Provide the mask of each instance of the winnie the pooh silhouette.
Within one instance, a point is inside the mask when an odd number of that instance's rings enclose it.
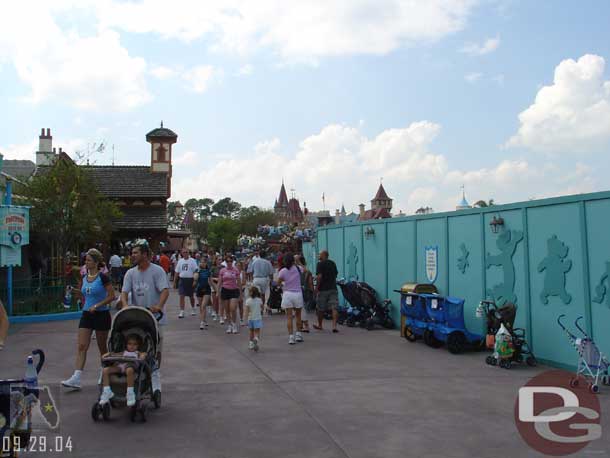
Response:
[[[592,300],[597,303],[602,303],[606,296],[606,305],[610,308],[610,294],[607,294],[607,288],[605,283],[609,281],[610,275],[610,262],[607,261],[605,264],[605,271],[602,275],[598,284],[596,287],[596,296]]]
[[[487,253],[486,258],[486,268],[493,266],[500,266],[503,271],[503,283],[494,285],[492,289],[487,290],[488,295],[492,297],[499,305],[509,302],[515,304],[518,300],[514,293],[515,279],[515,268],[512,259],[518,244],[524,236],[522,231],[511,230],[506,231],[499,235],[496,241],[496,247],[500,250],[500,254],[494,255]]]
[[[358,259],[357,249],[354,243],[352,242],[349,247],[349,254],[347,259],[348,269],[348,280],[350,281],[358,279],[357,269]]]
[[[539,297],[544,305],[549,304],[549,296],[559,296],[564,304],[570,304],[572,297],[567,292],[565,288],[566,274],[572,267],[572,261],[566,258],[568,254],[569,248],[554,235],[547,240],[547,247],[548,253],[546,258],[542,260],[538,266],[538,273],[545,271],[544,287]]]

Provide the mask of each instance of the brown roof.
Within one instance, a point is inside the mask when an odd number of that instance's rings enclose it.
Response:
[[[288,200],[285,188],[283,181],[282,184],[278,201],[277,200],[276,206],[284,207],[288,206]]]
[[[391,214],[389,212],[386,208],[380,208],[375,210],[373,209],[368,210],[364,212],[364,217],[359,217],[358,220],[360,221],[367,220],[380,219],[391,218]]]
[[[384,200],[390,199],[385,190],[382,184],[381,183],[378,190],[373,200],[385,199]]]
[[[166,173],[152,173],[149,166],[83,166],[83,168],[91,177],[100,193],[108,197],[115,198],[158,198],[164,200],[167,198],[168,188],[168,178]]]
[[[114,230],[167,230],[167,220],[166,209],[163,207],[123,207],[120,211],[124,214],[120,218],[114,221],[112,225]]]

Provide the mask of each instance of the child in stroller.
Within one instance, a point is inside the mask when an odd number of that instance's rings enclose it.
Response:
[[[128,407],[135,405],[136,400],[134,388],[135,380],[135,372],[139,365],[139,361],[146,359],[146,353],[138,351],[142,344],[142,340],[138,334],[129,334],[126,339],[126,349],[122,354],[118,353],[113,354],[109,353],[103,355],[103,359],[110,356],[121,356],[125,358],[133,359],[133,361],[125,362],[116,362],[111,365],[104,367],[103,372],[103,389],[99,403],[103,405],[108,402],[114,395],[110,386],[110,374],[125,374],[127,381],[126,403]]]
[[[97,400],[92,407],[91,414],[94,421],[99,421],[100,414],[104,420],[109,420],[111,408],[127,402],[131,410],[131,421],[136,421],[138,414],[142,421],[146,421],[146,412],[149,402],[153,403],[155,408],[159,408],[161,403],[161,392],[157,390],[153,393],[151,378],[154,369],[158,363],[157,358],[161,343],[157,320],[161,320],[163,313],[159,312],[157,318],[147,309],[142,307],[132,306],[121,310],[114,316],[107,345],[111,355],[102,358],[102,365],[104,369],[103,380]],[[131,400],[130,386],[134,388],[135,402]],[[133,374],[133,382],[130,381]]]

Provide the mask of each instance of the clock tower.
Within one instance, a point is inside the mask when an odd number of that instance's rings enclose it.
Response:
[[[171,188],[170,188],[172,173],[172,145],[177,142],[177,134],[171,130],[163,126],[163,122],[161,120],[160,128],[157,128],[149,132],[146,136],[146,141],[151,144],[151,173],[163,173],[167,174],[168,184],[168,198],[171,193]]]

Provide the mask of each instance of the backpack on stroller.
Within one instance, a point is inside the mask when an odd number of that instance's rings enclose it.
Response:
[[[508,302],[499,308],[495,301],[485,300],[480,302],[476,312],[478,317],[485,317],[487,330],[486,343],[487,348],[494,349],[496,346],[495,337],[498,332],[503,326],[508,332],[509,339],[507,343],[510,350],[510,356],[505,358],[499,357],[492,355],[486,357],[486,363],[493,366],[498,365],[503,368],[510,369],[513,361],[521,363],[525,361],[527,365],[533,367],[537,365],[537,361],[530,348],[525,336],[525,329],[519,328],[514,328],[514,322],[516,318],[517,305]]]
[[[122,353],[126,348],[126,337],[133,334],[139,335],[142,345],[138,352],[146,352],[146,357],[136,366],[134,391],[136,396],[136,403],[131,409],[130,415],[131,421],[135,421],[139,413],[142,421],[146,422],[146,411],[151,401],[155,408],[159,408],[161,403],[161,392],[156,390],[153,394],[151,380],[152,373],[158,363],[158,351],[160,340],[158,321],[163,317],[161,312],[157,318],[147,309],[142,307],[131,306],[121,310],[114,316],[108,339],[108,349],[110,353]],[[114,395],[110,402],[101,405],[97,400],[92,407],[91,414],[94,421],[99,421],[100,414],[104,420],[110,419],[110,406],[115,407],[126,404],[127,381],[125,374],[111,374],[110,379],[110,385]],[[102,368],[119,363],[132,363],[134,359],[121,356],[107,356],[102,359]],[[102,390],[101,383],[99,387],[98,400]]]
[[[281,311],[282,293],[282,288],[276,282],[272,282],[270,286],[270,292],[268,302],[269,312],[270,316],[274,310]]]
[[[348,309],[345,321],[346,325],[351,326],[359,325],[371,331],[377,325],[390,329],[394,329],[394,322],[391,316],[390,306],[391,302],[389,299],[379,302],[374,288],[364,282],[352,281],[347,282],[340,280],[337,284],[341,288],[343,296],[351,306],[351,310]]]

